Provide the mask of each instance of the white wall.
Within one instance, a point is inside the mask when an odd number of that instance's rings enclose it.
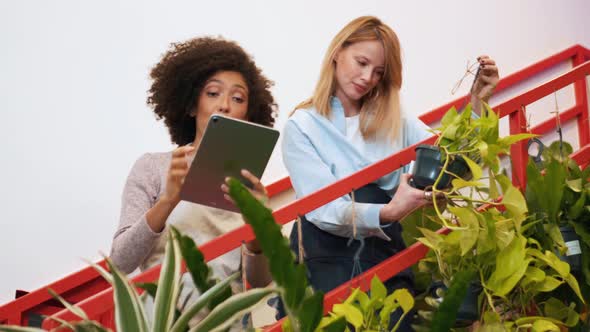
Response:
[[[495,1],[491,2],[457,1],[239,1],[91,1],[69,0],[41,1],[4,1],[0,2],[0,137],[2,159],[0,176],[0,304],[12,299],[15,289],[33,290],[83,267],[82,258],[98,259],[98,252],[108,253],[112,235],[117,225],[122,187],[133,161],[144,152],[171,149],[166,131],[145,105],[148,71],[171,42],[205,34],[220,35],[236,40],[252,54],[268,76],[277,83],[273,91],[282,111],[277,126],[281,128],[287,114],[297,102],[308,96],[315,82],[322,56],[332,36],[352,18],[366,14],[378,15],[399,33],[405,56],[404,103],[409,110],[418,114],[452,99],[449,91],[463,73],[466,61],[482,53],[493,55],[499,64],[502,74],[507,74],[576,43],[590,47],[590,28],[586,22],[590,14],[590,1]],[[265,179],[267,183],[284,175],[280,159],[275,157]]]

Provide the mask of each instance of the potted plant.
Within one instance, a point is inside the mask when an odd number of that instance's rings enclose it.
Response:
[[[318,327],[318,331],[397,331],[401,322],[411,311],[414,306],[414,299],[410,292],[406,289],[398,289],[387,295],[387,288],[375,275],[371,281],[370,292],[366,293],[358,288],[353,289],[350,295],[344,302],[334,305],[328,316],[323,317]],[[397,310],[401,312],[400,316],[397,322],[390,322],[391,314]]]
[[[437,145],[441,153],[442,167],[432,186],[435,215],[431,220],[452,230],[449,234],[440,234],[426,228],[420,228],[422,235],[418,240],[431,249],[427,257],[420,262],[419,268],[436,276],[445,284],[451,297],[443,296],[440,310],[435,313],[433,329],[442,330],[452,324],[458,308],[456,294],[465,294],[466,290],[458,292],[457,288],[466,288],[470,285],[480,285],[482,290],[479,305],[481,315],[480,322],[483,326],[500,325],[511,328],[526,328],[534,325],[554,327],[560,325],[574,326],[577,321],[575,314],[561,307],[562,312],[568,312],[567,317],[553,315],[554,307],[547,304],[541,305],[534,301],[539,294],[549,292],[565,283],[581,298],[578,283],[569,270],[552,251],[544,251],[535,239],[527,236],[527,230],[534,226],[534,222],[528,218],[527,204],[523,195],[500,170],[499,155],[509,153],[510,146],[516,141],[533,137],[528,133],[499,138],[497,114],[484,104],[485,110],[480,118],[472,120],[469,107],[461,114],[452,109],[446,114],[438,131]],[[449,164],[460,157],[465,161],[473,178],[469,181],[449,170]],[[442,211],[436,201],[441,194],[445,194],[448,204],[447,211]],[[446,190],[440,185],[445,174],[451,178],[450,187]],[[442,305],[448,300],[454,305]],[[488,176],[483,176],[485,168]]]
[[[224,280],[218,281],[211,278],[211,273],[200,252],[191,238],[183,235],[171,227],[164,260],[162,264],[159,280],[156,284],[147,284],[135,285],[107,259],[109,270],[93,265],[102,276],[112,284],[114,290],[115,318],[117,331],[168,331],[179,332],[189,330],[189,320],[202,310],[209,310],[208,314],[197,325],[190,327],[190,331],[199,331],[222,330],[227,327],[267,296],[274,293],[280,296],[285,304],[289,319],[283,330],[298,332],[313,332],[321,320],[323,313],[323,294],[312,290],[308,283],[304,265],[297,265],[287,243],[273,217],[271,211],[258,201],[238,180],[230,179],[230,195],[254,230],[264,254],[268,258],[272,276],[276,286],[249,290],[245,292],[232,295],[230,285],[235,280],[239,278],[239,273],[235,273]],[[181,263],[184,259],[195,284],[201,293],[197,301],[179,311],[178,295],[180,290]],[[80,322],[74,323],[59,321],[65,327],[78,331],[108,331],[98,323],[90,320],[84,312],[55,295],[69,309],[80,318]],[[144,305],[135,287],[142,287],[155,298],[154,303],[153,319],[148,320]],[[44,331],[37,328],[0,325],[0,331]]]
[[[574,151],[569,143],[558,140],[543,149],[542,158],[535,163],[531,159],[527,166],[527,181],[526,198],[530,208],[531,216],[536,222],[529,235],[536,239],[544,250],[554,251],[565,261],[570,265],[572,272],[579,281],[583,298],[587,303],[590,299],[590,201],[586,198],[590,197],[590,167],[580,168],[578,164],[568,156]],[[584,301],[576,300],[575,296],[569,292],[561,290],[554,295],[562,301],[577,302],[576,309],[588,311],[587,305],[584,310]],[[586,328],[590,327],[590,322],[587,318],[585,322],[581,322]]]

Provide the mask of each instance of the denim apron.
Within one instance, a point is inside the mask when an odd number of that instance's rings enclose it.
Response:
[[[322,230],[310,222],[305,217],[301,217],[302,239],[304,250],[304,260],[308,273],[308,278],[312,287],[326,293],[340,285],[349,281],[356,276],[352,273],[355,269],[355,255],[358,255],[358,263],[362,271],[368,270],[406,248],[401,235],[402,228],[400,223],[394,222],[382,229],[392,241],[387,241],[377,237],[369,237],[364,239],[364,247],[358,252],[361,245],[360,241],[337,236]],[[391,198],[387,193],[373,183],[354,191],[355,202],[364,203],[386,204],[390,202]],[[406,269],[384,283],[389,293],[396,289],[405,288],[414,293],[413,275],[410,269]],[[290,235],[290,248],[298,257],[299,249],[298,245],[299,241],[297,225],[294,225]],[[408,314],[397,331],[412,331],[410,324],[412,314]],[[402,310],[397,310],[391,317],[392,326],[398,321]],[[278,317],[284,316],[282,305],[278,304]]]

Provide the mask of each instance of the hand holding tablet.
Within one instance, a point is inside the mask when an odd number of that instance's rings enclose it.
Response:
[[[180,193],[180,198],[187,201],[221,209],[238,212],[238,208],[225,198],[221,186],[225,181],[225,177],[233,177],[240,180],[249,187],[255,185],[240,172],[247,169],[253,176],[258,178],[262,176],[280,133],[275,129],[244,121],[215,114],[210,118],[202,139]]]

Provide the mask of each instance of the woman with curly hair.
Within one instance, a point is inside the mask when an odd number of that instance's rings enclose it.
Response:
[[[167,238],[166,225],[173,225],[184,234],[192,237],[197,244],[201,244],[242,225],[243,221],[240,214],[207,207],[180,200],[180,191],[196,149],[199,145],[209,118],[212,114],[219,114],[268,126],[273,126],[275,105],[270,89],[272,82],[267,79],[246,52],[235,43],[218,38],[203,37],[173,44],[171,48],[151,71],[152,84],[146,101],[153,109],[158,119],[163,119],[169,131],[172,142],[180,147],[170,152],[158,153],[146,153],[137,160],[129,175],[123,192],[120,222],[114,237],[110,256],[116,266],[128,273],[139,267],[142,271],[162,262]],[[257,242],[253,241],[244,247],[246,274],[252,286],[263,286],[271,282],[264,257],[260,253]],[[210,263],[215,277],[224,278],[240,268],[240,249],[236,249]],[[244,169],[241,174],[254,185],[254,195],[265,196],[265,188],[256,177]],[[223,184],[221,190],[227,191],[227,187]]]

